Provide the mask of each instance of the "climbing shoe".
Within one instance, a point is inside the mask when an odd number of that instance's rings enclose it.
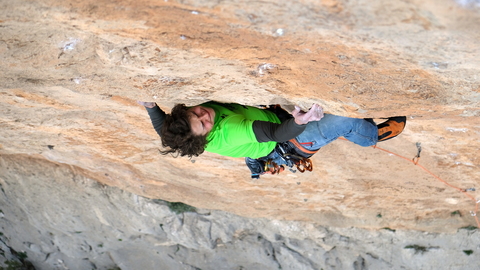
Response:
[[[265,165],[265,162],[261,161],[258,159],[254,159],[247,157],[246,156],[245,160],[247,167],[250,169],[251,173],[251,178],[256,179],[258,179],[260,176],[261,175],[265,173],[264,169]]]
[[[377,124],[378,130],[378,142],[385,141],[393,138],[400,134],[403,130],[406,124],[406,117],[404,116],[395,116],[397,117],[392,117],[388,118],[388,120],[378,125]]]

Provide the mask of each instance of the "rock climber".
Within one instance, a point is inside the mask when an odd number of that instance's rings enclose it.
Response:
[[[314,104],[306,113],[297,106],[290,114],[278,105],[271,106],[255,107],[232,103],[207,102],[194,107],[188,107],[183,104],[176,104],[170,114],[166,114],[155,102],[137,102],[145,107],[151,119],[154,128],[161,138],[162,144],[166,149],[161,154],[174,154],[191,157],[200,155],[205,151],[231,157],[244,157],[247,165],[250,169],[252,178],[257,178],[261,175],[267,173],[275,174],[283,171],[286,165],[291,168],[295,165],[301,172],[312,169],[312,164],[309,158],[322,147],[340,137],[344,138],[354,143],[365,147],[394,138],[402,132],[406,124],[406,116],[389,117],[385,122],[378,125],[371,119],[353,118],[324,113],[321,106]]]

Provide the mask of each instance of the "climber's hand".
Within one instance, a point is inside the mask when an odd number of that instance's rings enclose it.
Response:
[[[316,104],[314,104],[307,113],[301,110],[298,106],[295,106],[295,110],[294,110],[290,113],[292,114],[294,118],[296,123],[299,125],[307,124],[309,122],[314,121],[318,121],[324,117],[323,109],[320,105]]]
[[[156,106],[156,103],[154,102],[149,102],[137,101],[138,104],[148,108],[152,108]]]

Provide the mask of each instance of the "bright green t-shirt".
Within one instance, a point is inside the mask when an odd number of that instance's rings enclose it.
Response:
[[[214,102],[208,102],[200,105],[201,106],[212,108],[215,112],[215,116],[214,125],[211,131],[207,137],[208,143],[206,146],[205,151],[219,154],[224,156],[237,157],[242,157],[259,158],[267,155],[277,146],[275,141],[259,143],[253,131],[253,122],[257,120],[277,123],[281,123],[277,116],[270,111],[248,106],[232,103],[227,104]]]

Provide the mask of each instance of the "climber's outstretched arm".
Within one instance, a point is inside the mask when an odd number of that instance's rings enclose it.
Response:
[[[318,121],[324,117],[323,108],[317,104],[314,104],[308,112],[303,112],[300,108],[296,106],[294,111],[290,114],[294,117],[287,120],[280,124],[270,122],[262,121],[253,121],[253,130],[258,142],[266,142],[271,141],[282,142],[287,141],[296,137],[302,133],[305,129],[308,122],[314,121]]]
[[[158,107],[158,105],[154,102],[149,102],[137,101],[137,103],[145,107],[150,117],[153,126],[159,136],[161,136],[161,128],[164,122],[166,113]]]

